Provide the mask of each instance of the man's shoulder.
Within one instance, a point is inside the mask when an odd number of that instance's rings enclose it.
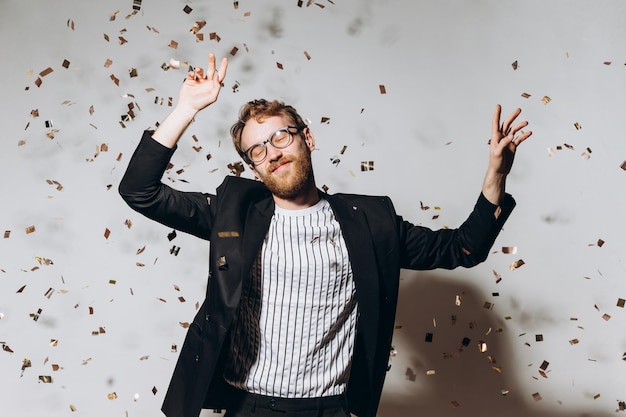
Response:
[[[219,186],[218,186],[216,191],[218,196],[223,195],[233,194],[248,198],[263,198],[268,196],[269,191],[265,185],[260,181],[237,176],[231,175],[227,175]]]
[[[351,193],[336,193],[338,194],[327,195],[327,199],[332,203],[339,204],[346,204],[354,208],[359,208],[370,211],[374,211],[381,210],[386,212],[395,214],[395,211],[392,200],[388,196],[380,195],[353,194]]]

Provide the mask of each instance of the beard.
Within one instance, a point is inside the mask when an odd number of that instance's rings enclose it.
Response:
[[[268,164],[267,169],[262,176],[258,171],[257,173],[262,181],[272,194],[282,199],[289,200],[298,197],[302,191],[307,189],[310,186],[314,186],[314,178],[310,153],[305,150],[294,156],[284,157],[279,160],[272,163]],[[291,171],[284,174],[282,172],[275,174],[271,171],[285,162],[290,162],[289,170]]]

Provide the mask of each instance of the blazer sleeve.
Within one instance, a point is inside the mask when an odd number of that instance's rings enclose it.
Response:
[[[211,204],[212,195],[198,192],[186,192],[175,189],[161,182],[163,175],[176,148],[171,149],[164,146],[152,138],[152,131],[144,131],[142,138],[131,158],[126,171],[119,185],[118,190],[122,198],[131,208],[149,218],[167,226],[208,240],[211,232],[214,214]]]
[[[515,206],[515,202],[512,196],[507,194],[500,206],[494,205],[481,193],[470,215],[458,229],[443,229],[435,231],[428,228],[414,225],[399,218],[399,230],[401,242],[401,251],[400,262],[402,268],[423,270],[439,268],[452,269],[459,266],[472,267],[484,261],[487,257],[502,227]]]

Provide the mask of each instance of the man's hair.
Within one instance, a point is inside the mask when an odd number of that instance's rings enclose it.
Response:
[[[248,162],[245,153],[245,149],[242,148],[242,133],[247,121],[253,118],[259,123],[268,117],[279,116],[283,116],[291,120],[289,122],[299,130],[303,130],[307,125],[294,107],[285,104],[284,102],[276,100],[270,101],[263,99],[258,99],[247,102],[240,110],[239,119],[231,127],[230,132],[235,148],[238,153],[244,160]]]

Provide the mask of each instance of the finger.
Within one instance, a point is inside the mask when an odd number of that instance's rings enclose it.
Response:
[[[503,135],[507,135],[510,130],[511,125],[519,115],[521,113],[521,109],[518,108],[508,116],[505,120],[502,127],[502,133]]]
[[[500,131],[500,122],[501,110],[501,106],[498,104],[496,107],[492,121],[492,138],[496,137]]]
[[[228,64],[228,59],[225,57],[221,60],[219,69],[217,73],[218,77],[218,82],[222,82],[225,78],[227,70]]]
[[[213,53],[209,53],[208,58],[207,74],[207,78],[213,78],[216,69],[215,60],[215,56]]]

